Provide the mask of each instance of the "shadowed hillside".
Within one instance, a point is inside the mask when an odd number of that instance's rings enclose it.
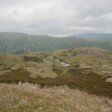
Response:
[[[10,53],[19,54],[20,54],[27,51],[52,51],[62,49],[68,49],[76,47],[98,47],[110,50],[112,50],[112,43],[111,45],[112,40],[110,39],[107,40],[109,41],[102,40],[104,39],[98,39],[100,40],[95,39],[83,38],[75,36],[76,37],[69,37],[71,36],[61,38],[60,36],[60,38],[54,37],[43,35],[30,35],[19,33],[0,33],[0,52]]]

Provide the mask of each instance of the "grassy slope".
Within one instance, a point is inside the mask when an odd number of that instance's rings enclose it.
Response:
[[[12,70],[12,71],[0,76],[0,81],[6,83],[18,83],[20,81],[25,82],[36,83],[41,85],[42,87],[47,85],[48,86],[57,86],[66,85],[71,88],[75,89],[77,88],[81,90],[85,91],[89,93],[100,95],[112,98],[112,84],[107,82],[106,83],[106,78],[103,77],[99,75],[94,73],[94,72],[84,74],[79,71],[74,69],[75,68],[73,68],[69,69],[69,72],[68,72],[70,76],[59,76],[55,78],[44,78],[37,76],[39,77],[31,77],[31,74],[27,71],[23,69]]]
[[[64,62],[68,63],[72,66],[76,66],[77,64],[81,67],[79,68],[89,68],[93,70],[93,71],[103,75],[107,72],[108,75],[112,73],[112,53],[109,51],[108,51],[101,49],[92,47],[86,48],[86,47],[84,48],[78,48],[69,50],[61,51],[56,51],[52,53],[53,57],[57,58],[64,61]]]
[[[16,55],[0,54],[0,63],[1,61],[0,70],[0,74],[7,73],[7,71],[9,75],[11,71],[13,74],[13,70],[14,71],[17,70],[17,72],[14,72],[14,73],[18,73],[14,75],[18,75],[20,70],[20,73],[22,73],[21,70],[22,68],[23,71],[26,70],[29,72],[30,76],[31,77],[35,77],[39,76],[45,78],[47,77],[54,78],[57,76],[55,72],[53,72],[52,67],[52,65],[47,63],[45,63],[44,64],[43,59],[46,55],[45,53],[34,53],[28,52],[30,53],[26,53],[21,55],[16,56]],[[23,75],[21,74],[19,75]]]
[[[75,60],[70,62],[70,66],[71,67],[64,68],[60,66],[57,66],[57,64],[52,64],[45,62],[31,62],[35,60],[33,60],[23,61],[19,63],[13,64],[11,66],[9,65],[1,66],[4,67],[0,69],[0,73],[2,73],[2,75],[0,75],[0,80],[1,82],[10,83],[17,83],[20,81],[26,82],[37,83],[41,85],[42,86],[47,86],[45,85],[51,86],[55,86],[55,85],[59,86],[62,85],[66,85],[71,88],[75,88],[99,95],[107,96],[112,98],[112,83],[110,83],[106,82],[107,76],[106,78],[104,74],[107,74],[107,71],[110,72],[112,71],[111,66],[112,68],[112,66],[109,55],[110,55],[110,51],[109,54],[107,51],[99,49],[93,48],[83,48],[81,49],[76,49],[54,53],[52,55],[56,57],[56,56],[67,62],[69,62],[68,60]],[[44,57],[42,56],[46,54],[40,54],[36,53],[32,54],[33,53],[28,53],[23,55],[31,56]],[[80,66],[76,66],[78,61],[81,65]],[[91,58],[89,58],[85,56],[89,56]],[[106,72],[104,73],[102,75],[102,72]],[[6,71],[5,75],[4,72],[4,71]],[[6,67],[10,67],[10,69],[8,68]],[[60,54],[60,55],[57,54],[61,53]],[[50,78],[45,78],[48,77]],[[100,58],[101,56],[101,60]]]
[[[0,61],[1,65],[11,66],[15,64],[19,63],[23,61],[22,57],[14,55],[4,54],[0,54]]]
[[[21,84],[17,85],[11,84],[0,84],[0,112],[112,112],[112,101],[106,98],[88,94],[84,92],[82,92],[78,90],[72,90],[66,87],[55,87],[49,88],[47,87],[42,89],[37,85],[32,85],[27,83],[25,84]]]

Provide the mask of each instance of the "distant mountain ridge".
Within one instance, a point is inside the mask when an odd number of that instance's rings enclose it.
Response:
[[[101,40],[105,40],[109,39],[110,40],[111,39],[112,41],[112,33],[82,33],[78,34],[74,34],[70,36],[73,37],[77,37],[75,36],[79,37],[84,38],[94,39]]]
[[[22,33],[11,32],[1,32],[0,35],[0,52],[6,53],[10,53],[17,54],[29,51],[35,51],[33,52],[42,51],[47,52],[56,50],[65,49],[70,49],[76,47],[97,47],[105,49],[110,50],[112,51],[112,40],[110,39],[106,39],[98,38],[100,39],[90,37],[86,38],[81,36],[76,35],[68,36],[63,38],[55,37],[44,35],[30,35]]]

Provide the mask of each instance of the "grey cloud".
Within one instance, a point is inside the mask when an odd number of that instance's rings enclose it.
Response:
[[[44,34],[58,36],[64,35],[68,35],[73,33],[84,32],[112,32],[112,0],[0,0],[0,31],[8,31],[22,32],[32,34]]]

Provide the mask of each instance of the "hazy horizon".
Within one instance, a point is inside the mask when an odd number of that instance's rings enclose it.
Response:
[[[35,34],[31,33],[19,32],[13,32],[9,31],[11,32],[7,32],[3,31],[5,32],[0,32],[1,33],[5,33],[3,34],[8,33],[12,33],[23,34],[30,35],[34,35],[39,36],[37,35],[41,36],[45,36],[58,37],[65,37],[69,36],[76,35],[76,36],[82,34],[93,34],[91,35],[100,34],[112,34],[112,33],[108,33],[100,32],[84,32],[80,33],[76,32],[72,34],[64,35],[57,35],[59,36],[52,35],[48,34],[50,35],[40,34]]]

